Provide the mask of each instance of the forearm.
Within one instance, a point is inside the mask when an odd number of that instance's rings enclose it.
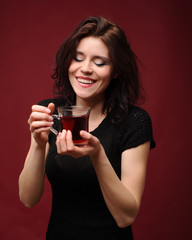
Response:
[[[19,193],[20,199],[24,204],[27,207],[31,207],[37,203],[40,199],[42,195],[44,186],[45,168],[45,147],[39,146],[34,141],[31,145],[28,155],[27,155],[24,167],[20,175],[19,180]]]
[[[134,220],[137,214],[139,207],[135,198],[123,184],[116,174],[109,161],[104,151],[104,149],[102,149],[96,156],[92,157],[92,161],[96,172],[101,189],[104,198],[107,206],[109,210],[114,218],[116,222],[119,227],[124,227],[131,224]]]

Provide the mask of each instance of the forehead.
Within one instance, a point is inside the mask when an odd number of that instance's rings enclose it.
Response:
[[[95,37],[89,36],[90,37],[86,37],[80,40],[79,44],[77,46],[76,51],[80,52],[87,55],[89,55],[88,54],[97,56],[96,55],[100,56],[109,57],[109,52],[108,48],[105,44],[99,37]]]

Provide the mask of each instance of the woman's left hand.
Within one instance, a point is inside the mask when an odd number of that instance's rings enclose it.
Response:
[[[100,143],[99,139],[87,132],[82,130],[80,133],[81,137],[87,141],[86,145],[82,146],[75,146],[72,140],[72,135],[71,131],[67,130],[64,130],[58,134],[56,142],[57,150],[58,154],[63,154],[73,156],[74,158],[78,158],[83,156],[88,155],[91,157],[95,157],[100,151],[102,149],[102,145]]]

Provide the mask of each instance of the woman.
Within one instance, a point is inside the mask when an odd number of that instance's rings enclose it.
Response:
[[[93,239],[133,239],[131,227],[138,213],[144,188],[146,169],[149,150],[155,146],[152,134],[152,127],[149,115],[141,108],[135,106],[140,96],[140,85],[136,58],[127,41],[124,33],[119,26],[101,17],[89,17],[81,22],[72,34],[64,41],[57,54],[55,71],[52,77],[55,81],[55,92],[58,98],[43,100],[37,105],[32,106],[32,112],[28,121],[31,133],[31,145],[22,171],[19,178],[19,191],[20,199],[27,207],[31,207],[39,201],[43,192],[44,179],[46,174],[51,184],[53,194],[52,211],[47,232],[47,239]],[[91,107],[89,122],[89,132],[81,131],[81,137],[87,140],[88,144],[82,148],[73,144],[71,131],[62,130],[57,137],[49,131],[53,124],[52,114],[57,112],[57,106],[74,104]],[[58,123],[54,123],[54,128],[58,128]]]

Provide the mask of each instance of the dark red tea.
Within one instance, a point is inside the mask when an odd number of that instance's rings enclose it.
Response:
[[[63,129],[70,130],[72,132],[73,140],[74,144],[79,145],[81,145],[85,143],[85,140],[81,138],[80,133],[81,129],[82,130],[88,131],[88,115],[85,115],[81,116],[64,116],[60,117],[60,124],[61,132]]]

